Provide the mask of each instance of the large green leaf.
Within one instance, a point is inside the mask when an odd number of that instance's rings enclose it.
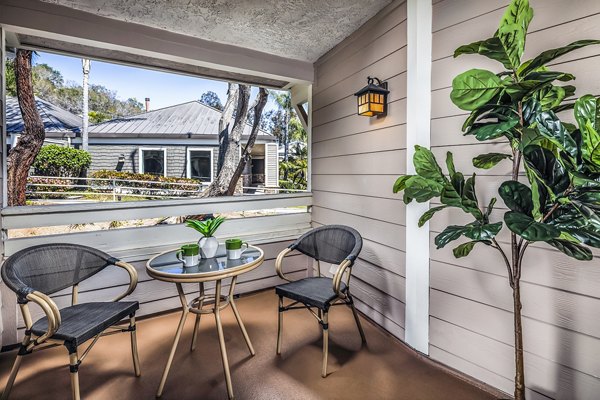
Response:
[[[464,209],[471,213],[477,218],[481,218],[481,212],[478,206],[478,200],[476,195],[475,184],[476,175],[473,173],[472,177],[468,178],[465,183],[462,196],[462,204]]]
[[[463,54],[479,54],[500,62],[506,68],[511,70],[511,63],[500,39],[496,35],[494,37],[484,40],[461,46],[455,50],[454,55],[455,58]]]
[[[510,130],[519,124],[519,120],[517,119],[511,118],[506,121],[495,123],[479,124],[471,126],[473,127],[464,135],[474,135],[480,141],[490,140],[495,139],[507,134]]]
[[[569,233],[580,241],[585,244],[596,248],[600,248],[600,232],[596,231],[593,227],[586,227],[588,228],[583,228],[571,230],[570,229]]]
[[[479,69],[472,69],[455,77],[452,83],[451,99],[456,106],[464,110],[472,111],[484,105],[494,98],[503,86],[502,80],[491,71]]]
[[[590,164],[595,171],[600,165],[600,135],[596,129],[594,129],[592,122],[588,120],[583,129],[581,129],[582,138],[583,144],[582,142],[581,154],[582,158]]]
[[[591,45],[600,44],[600,40],[581,40],[572,43],[566,46],[545,51],[533,59],[525,63],[523,69],[519,71],[519,76],[524,76],[533,71],[545,65],[555,59],[572,51]]]
[[[533,211],[532,192],[530,188],[523,184],[517,181],[504,181],[498,189],[499,194],[508,208],[513,211],[516,211],[531,216]]]
[[[437,235],[435,239],[435,243],[438,249],[443,247],[450,242],[458,239],[463,235],[475,241],[488,241],[494,238],[502,228],[502,222],[498,222],[493,224],[482,224],[478,222],[474,222],[464,226],[452,225],[447,227],[444,231]]]
[[[393,189],[393,193],[397,193],[404,190],[406,187],[406,181],[411,178],[411,175],[404,175],[397,178],[397,179],[394,184]]]
[[[467,237],[473,240],[480,241],[485,241],[493,239],[498,234],[502,227],[502,222],[498,222],[489,224],[483,224],[478,222],[474,222],[467,225],[465,230],[463,234]]]
[[[543,89],[539,91],[537,95],[537,99],[539,102],[542,109],[546,111],[551,110],[560,105],[563,100],[567,97],[567,91],[564,87],[560,86],[551,86]]]
[[[507,55],[511,67],[515,70],[519,67],[521,58],[525,48],[527,31],[529,24],[533,17],[533,10],[529,5],[529,0],[512,0],[501,20],[497,35]]]
[[[453,159],[453,155],[452,153],[448,151],[447,154],[446,160],[446,164],[450,178],[456,174],[456,170]]]
[[[442,184],[446,181],[442,171],[437,162],[436,158],[430,150],[422,146],[416,145],[413,161],[417,174],[424,178],[434,180]]]
[[[600,131],[600,99],[594,96],[588,94],[583,96],[576,100],[574,107],[574,115],[580,129],[583,130],[587,124],[588,121],[591,122],[592,128],[597,131]]]
[[[525,214],[515,211],[510,211],[504,214],[504,220],[508,228],[513,232],[517,234],[526,240],[531,241],[548,241],[553,239],[557,239],[560,235],[561,231],[551,225],[535,221],[533,218]]]
[[[546,71],[544,72],[536,72],[529,75],[526,80],[517,82],[507,85],[505,90],[507,94],[509,94],[513,102],[521,100],[525,97],[546,89],[546,87],[552,87],[551,82],[555,80],[566,81],[574,79],[574,75],[560,72]]]
[[[569,176],[563,166],[551,151],[536,145],[529,145],[524,150],[524,157],[527,167],[551,190],[554,195],[558,195],[565,191],[570,186],[570,181]]]
[[[457,258],[467,257],[472,250],[477,242],[475,241],[471,241],[462,244],[453,249],[453,253],[456,259]]]
[[[421,227],[434,216],[435,213],[442,210],[448,206],[444,205],[432,208],[425,212],[420,218],[418,222],[418,227]]]
[[[593,256],[591,250],[579,244],[564,240],[555,239],[546,242],[551,245],[570,257],[574,258],[581,261],[588,261],[592,260]]]
[[[473,165],[477,168],[485,169],[489,169],[493,167],[503,160],[508,158],[509,159],[513,157],[509,154],[499,153],[490,153],[486,154],[483,154],[473,158]]]
[[[446,229],[436,236],[434,241],[438,249],[445,247],[445,245],[461,237],[467,228],[464,226],[450,225]]]
[[[435,197],[439,197],[443,188],[443,185],[434,180],[424,178],[417,175],[415,176],[411,176],[405,183],[406,186],[404,192],[407,197],[415,200],[418,202],[426,202]]]
[[[570,134],[555,114],[554,112],[550,111],[539,113],[536,119],[539,132],[553,143],[576,159],[578,152],[578,148],[577,144]]]

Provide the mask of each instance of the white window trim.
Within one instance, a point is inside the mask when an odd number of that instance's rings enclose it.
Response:
[[[211,166],[210,171],[210,182],[202,182],[208,185],[214,181],[214,148],[210,147],[188,147],[186,155],[186,162],[187,178],[191,178],[191,160],[190,153],[193,151],[210,151],[210,162]]]
[[[145,151],[154,151],[158,150],[163,151],[164,164],[164,168],[163,175],[165,178],[167,175],[167,149],[163,147],[139,147],[138,150],[138,164],[140,173],[143,174],[145,173],[143,165],[143,159],[142,152]]]

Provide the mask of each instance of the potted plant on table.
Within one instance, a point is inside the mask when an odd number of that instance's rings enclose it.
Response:
[[[451,101],[460,108],[470,113],[463,126],[463,132],[482,142],[502,140],[507,142],[506,152],[482,154],[473,159],[474,168],[490,169],[502,162],[512,162],[511,178],[498,183],[498,193],[507,209],[503,216],[494,213],[495,197],[487,205],[481,204],[476,194],[475,174],[467,178],[455,169],[452,153],[448,152],[446,159],[447,174],[443,171],[430,149],[417,146],[413,160],[417,174],[401,176],[394,185],[394,192],[403,192],[405,203],[437,200],[442,204],[429,210],[418,221],[422,227],[436,212],[446,208],[456,208],[469,215],[474,220],[466,225],[450,225],[434,239],[438,249],[462,237],[469,239],[452,250],[456,258],[465,257],[477,246],[488,246],[496,250],[506,265],[507,281],[513,292],[515,359],[515,381],[514,396],[516,400],[525,400],[525,366],[523,346],[522,306],[520,281],[527,247],[544,243],[577,260],[588,261],[593,259],[591,248],[600,248],[600,99],[592,94],[574,99],[575,87],[562,83],[574,80],[573,74],[551,70],[548,65],[559,57],[586,46],[600,44],[600,40],[580,40],[561,48],[547,50],[530,60],[522,62],[528,26],[534,14],[527,0],[512,0],[505,13],[495,34],[490,38],[459,47],[453,55],[478,54],[500,62],[505,69],[498,73],[481,69],[472,69],[457,76],[452,83]],[[575,124],[561,121],[559,115],[565,112],[574,113]],[[505,225],[509,232],[500,233]]]
[[[201,252],[201,256],[206,259],[215,257],[218,249],[218,242],[214,234],[220,226],[225,220],[225,218],[220,216],[218,217],[212,218],[202,221],[190,219],[186,220],[186,226],[195,230],[202,234],[202,236],[198,242]]]

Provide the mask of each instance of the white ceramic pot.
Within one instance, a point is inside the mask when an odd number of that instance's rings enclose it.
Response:
[[[214,258],[217,252],[219,244],[217,239],[213,236],[209,237],[203,237],[199,240],[198,244],[200,248],[202,258],[206,259],[210,258]]]

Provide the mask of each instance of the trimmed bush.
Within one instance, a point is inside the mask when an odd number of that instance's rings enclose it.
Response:
[[[164,183],[174,183],[200,185],[201,181],[195,179],[172,177],[168,177],[150,174],[143,174],[110,170],[98,170],[91,174],[91,178],[117,179],[127,181],[125,182],[120,182],[121,185],[125,184],[130,187],[144,187],[148,186],[146,183],[134,181],[148,181]],[[153,188],[175,189],[172,185],[158,185],[152,185]],[[193,190],[190,186],[189,190]]]
[[[44,146],[41,148],[33,164],[34,174],[42,176],[77,177],[81,176],[91,164],[91,155],[86,151],[52,144]]]

